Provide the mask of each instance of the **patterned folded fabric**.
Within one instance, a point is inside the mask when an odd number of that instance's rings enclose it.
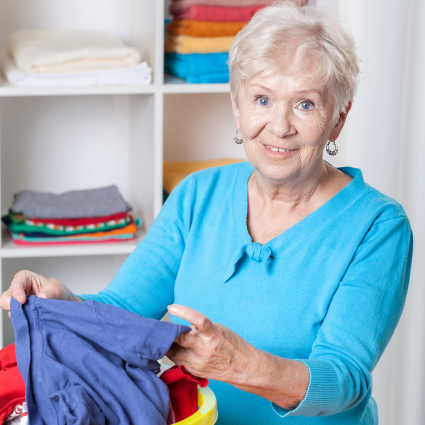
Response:
[[[179,20],[173,19],[166,27],[167,33],[175,35],[187,35],[197,37],[210,37],[231,36],[235,36],[246,24],[246,22],[221,22],[201,21],[182,19],[184,20]]]
[[[247,22],[252,18],[257,11],[265,7],[264,5],[247,7],[219,7],[199,5],[194,5],[186,8],[173,14],[176,19],[189,19],[201,21],[236,22],[234,21]]]
[[[183,54],[198,53],[211,53],[228,52],[235,37],[234,36],[212,37],[195,37],[184,35],[175,35],[167,33],[164,45],[165,52],[170,53],[179,53]]]
[[[221,53],[195,54],[166,53],[164,64],[166,73],[188,80],[191,83],[226,83],[229,81],[228,58],[228,52],[223,52]]]
[[[28,218],[20,214],[13,214],[17,217],[39,223],[44,223],[61,225],[66,226],[76,226],[92,224],[108,222],[108,221],[121,219],[127,217],[127,211],[123,212],[106,216],[96,217],[89,217],[76,219],[46,218],[36,218],[34,217]],[[10,209],[9,213],[10,215],[11,211]]]
[[[111,230],[123,227],[131,223],[133,220],[131,214],[124,218],[105,222],[84,225],[72,226],[66,226],[49,223],[39,223],[25,218],[22,220],[12,213],[8,213],[10,215],[2,217],[2,221],[6,224],[11,231],[18,233],[24,232],[25,233],[42,233],[51,236],[66,236],[76,234],[89,233],[94,232]]]

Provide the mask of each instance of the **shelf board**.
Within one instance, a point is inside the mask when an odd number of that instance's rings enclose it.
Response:
[[[162,86],[162,91],[165,93],[176,93],[180,94],[189,93],[230,93],[230,85],[227,83],[203,84],[189,84],[186,80],[182,79],[166,74],[164,76],[164,83]]]
[[[74,96],[97,95],[113,95],[152,94],[157,92],[166,94],[217,93],[229,93],[230,89],[229,84],[190,84],[185,80],[165,74],[165,83],[161,85],[147,85],[97,86],[75,87],[16,87],[9,84],[0,73],[0,98],[34,96]]]
[[[34,96],[57,96],[80,95],[111,95],[134,94],[151,94],[155,92],[157,86],[151,85],[131,85],[109,86],[93,86],[73,87],[69,86],[59,87],[16,87],[11,85],[6,81],[4,76],[0,72],[0,97],[11,97]]]
[[[39,246],[30,247],[17,245],[12,242],[6,232],[3,229],[2,236],[2,247],[0,251],[1,258],[23,258],[46,257],[84,256],[93,255],[110,255],[129,254],[135,249],[137,245],[144,237],[146,233],[143,229],[139,229],[136,237],[133,241],[112,243],[86,244],[65,245]]]

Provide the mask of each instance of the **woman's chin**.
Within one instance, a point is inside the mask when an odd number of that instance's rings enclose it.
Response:
[[[280,182],[294,174],[296,170],[293,163],[289,163],[285,161],[285,163],[274,161],[275,162],[265,161],[261,161],[254,165],[254,167],[259,174],[263,177],[269,180],[279,181]]]

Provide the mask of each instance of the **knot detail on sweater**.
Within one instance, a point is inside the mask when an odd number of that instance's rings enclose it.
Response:
[[[242,257],[245,254],[254,261],[258,262],[263,263],[265,267],[267,263],[270,259],[272,255],[270,248],[257,242],[251,242],[242,246],[234,252],[225,277],[224,282],[226,283],[234,274],[236,270],[236,266],[238,262]]]

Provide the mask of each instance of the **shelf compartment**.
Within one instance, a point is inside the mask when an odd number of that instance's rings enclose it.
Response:
[[[234,143],[235,123],[232,113],[231,100],[228,93],[218,93],[202,94],[197,93],[185,94],[168,94],[164,96],[164,134],[164,160],[179,161],[186,161],[207,160],[225,158],[245,159],[245,152],[243,146]],[[178,113],[184,111],[184,115]]]

